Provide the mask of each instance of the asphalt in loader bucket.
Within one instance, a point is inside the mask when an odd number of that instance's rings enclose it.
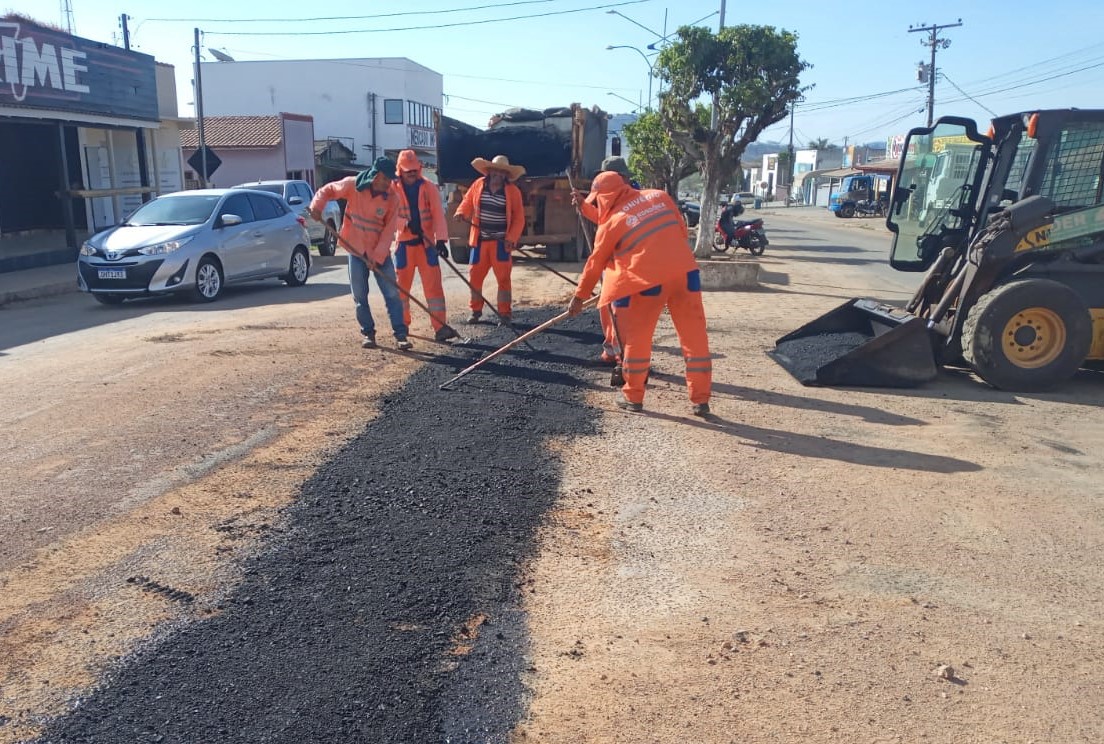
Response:
[[[804,385],[821,386],[915,387],[933,379],[938,373],[927,321],[900,308],[865,299],[853,299],[777,340],[775,349],[767,353]]]

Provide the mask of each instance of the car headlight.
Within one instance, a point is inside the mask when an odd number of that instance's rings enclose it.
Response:
[[[139,254],[150,256],[159,255],[163,255],[171,253],[186,245],[192,238],[188,237],[177,240],[169,241],[138,249]]]
[[[80,249],[80,255],[87,256],[92,256],[96,254],[96,249],[89,241],[84,241]]]

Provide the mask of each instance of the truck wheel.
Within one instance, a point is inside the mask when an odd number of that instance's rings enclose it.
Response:
[[[848,205],[843,205],[837,213],[837,215],[843,218],[850,218],[854,217],[855,213],[855,206],[850,204],[846,204]]]
[[[981,297],[969,311],[963,327],[961,342],[964,359],[985,381],[997,388],[1013,391],[1035,391],[1050,388],[1072,377],[1084,361],[1092,343],[1092,318],[1083,301],[1068,285],[1045,279],[1028,279],[997,286]]]
[[[454,242],[450,242],[450,250],[452,261],[458,264],[468,264],[470,257],[470,247],[466,246],[467,245],[461,246]]]

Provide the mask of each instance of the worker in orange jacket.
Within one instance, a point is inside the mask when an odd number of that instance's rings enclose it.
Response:
[[[399,210],[398,240],[394,253],[394,260],[399,284],[407,294],[411,290],[416,270],[420,277],[436,340],[443,341],[458,335],[447,323],[446,306],[439,259],[448,256],[448,233],[441,199],[436,186],[422,177],[422,165],[413,150],[404,150],[399,153],[394,188],[398,198]],[[409,327],[411,321],[409,295],[402,294],[404,321]]]
[[[694,416],[709,415],[712,371],[698,266],[690,248],[686,226],[675,202],[663,190],[634,190],[615,172],[603,172],[590,185],[598,211],[599,222],[594,249],[585,266],[578,287],[567,309],[571,315],[578,315],[606,269],[598,306],[614,305],[623,343],[623,373],[625,380],[618,406],[627,411],[642,411],[656,323],[664,308],[668,309],[684,354],[687,386]]]
[[[600,322],[603,332],[603,347],[597,362],[608,366],[615,366],[621,355],[621,351],[616,320],[611,305],[599,307]],[[638,190],[639,186],[632,178],[631,173],[624,158],[620,156],[612,156],[604,159],[599,172],[613,172],[619,174],[625,183]],[[583,217],[596,224],[598,223],[598,211],[593,198],[584,199],[581,192],[572,188],[572,203],[577,206]]]
[[[471,224],[469,239],[471,247],[469,279],[473,287],[470,303],[471,314],[467,323],[479,323],[483,307],[482,286],[488,272],[493,269],[498,284],[497,309],[503,323],[509,323],[512,315],[511,275],[512,263],[511,256],[525,228],[525,215],[521,191],[513,182],[526,172],[524,166],[511,164],[506,156],[498,155],[489,161],[483,158],[472,160],[472,167],[484,176],[472,183],[454,215]]]
[[[376,281],[383,296],[398,348],[404,350],[413,348],[407,337],[408,328],[403,316],[403,305],[397,288],[395,271],[390,248],[399,220],[399,201],[392,187],[392,179],[396,166],[391,158],[379,157],[369,170],[322,186],[315,194],[309,206],[311,217],[321,223],[321,211],[327,202],[336,199],[346,199],[347,205],[341,231],[342,244],[349,254],[349,272],[350,286],[356,309],[356,317],[361,331],[363,348],[376,348],[375,324],[368,304],[369,274],[374,271],[383,274],[390,282],[377,276]]]

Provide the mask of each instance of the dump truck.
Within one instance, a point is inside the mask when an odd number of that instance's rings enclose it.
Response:
[[[588,243],[575,208],[571,203],[571,184],[585,191],[605,158],[608,115],[597,107],[588,109],[575,102],[569,106],[549,108],[544,110],[512,109],[493,117],[489,128],[483,130],[443,115],[436,116],[439,184],[450,188],[446,210],[453,261],[467,263],[470,251],[468,243],[469,225],[452,216],[467,189],[480,175],[470,165],[477,156],[490,159],[497,155],[506,155],[511,163],[526,166],[526,174],[516,182],[523,194],[526,214],[526,225],[519,246],[532,248],[554,261],[581,261],[586,257]]]
[[[777,340],[771,356],[806,385],[912,387],[933,380],[942,365],[965,366],[997,389],[1032,392],[1057,386],[1104,355],[1104,110],[1061,109],[1024,112],[995,118],[984,135],[972,119],[941,117],[933,126],[914,129],[908,133],[891,196],[887,226],[893,234],[890,263],[893,269],[925,273],[914,295],[902,308],[858,297]]]

